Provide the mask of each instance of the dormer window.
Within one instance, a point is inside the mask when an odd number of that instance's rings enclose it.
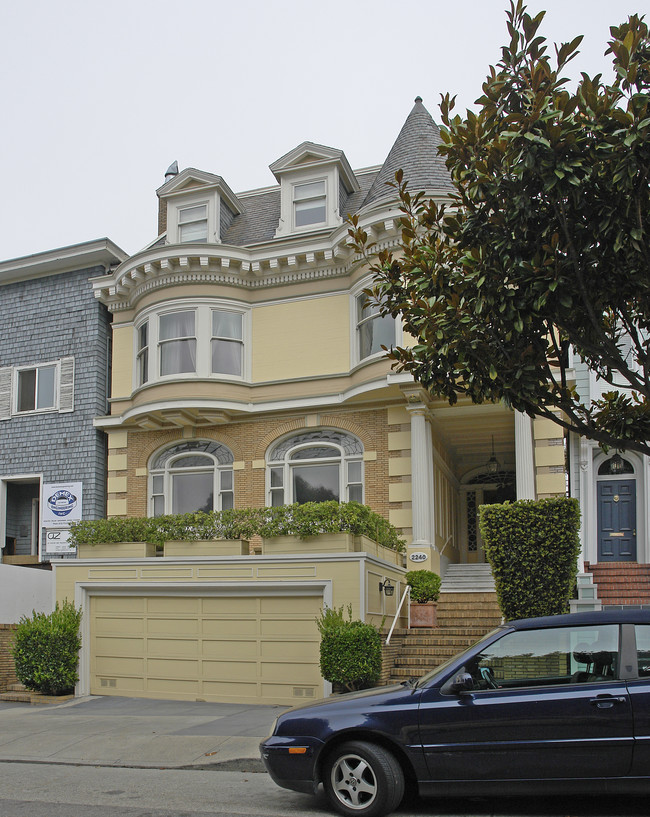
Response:
[[[208,235],[208,221],[207,204],[204,204],[196,206],[178,209],[179,219],[179,225],[178,226],[180,243],[207,243]]]
[[[322,180],[308,183],[294,185],[294,218],[296,227],[301,227],[325,223],[327,219],[326,204],[326,182]]]

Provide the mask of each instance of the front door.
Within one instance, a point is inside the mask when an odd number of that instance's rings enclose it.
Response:
[[[597,485],[598,521],[598,561],[636,561],[636,481],[632,479],[599,481]]]

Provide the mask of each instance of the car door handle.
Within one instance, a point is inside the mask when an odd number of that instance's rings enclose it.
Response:
[[[589,700],[590,704],[599,708],[604,709],[612,708],[615,704],[622,703],[626,703],[627,699],[625,696],[602,695]]]

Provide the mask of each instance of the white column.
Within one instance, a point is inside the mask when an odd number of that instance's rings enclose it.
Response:
[[[426,418],[426,409],[423,404],[413,406],[409,405],[407,409],[410,415],[411,427],[412,522],[413,534],[413,540],[411,544],[417,546],[432,545],[434,541],[434,532],[432,528],[432,515],[431,511],[434,500],[432,444],[430,438],[430,431]]]
[[[527,414],[516,411],[515,416],[515,459],[516,481],[516,493],[517,499],[535,499],[535,471],[534,456],[533,433],[531,419]]]

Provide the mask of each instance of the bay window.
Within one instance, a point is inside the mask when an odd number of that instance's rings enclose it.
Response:
[[[360,361],[372,356],[383,352],[382,345],[389,349],[395,345],[396,335],[396,326],[395,319],[389,315],[382,316],[378,305],[372,303],[367,294],[363,293],[356,297],[356,324],[358,355]]]
[[[191,372],[196,372],[195,311],[183,311],[160,315],[159,323],[160,375],[166,375]]]

